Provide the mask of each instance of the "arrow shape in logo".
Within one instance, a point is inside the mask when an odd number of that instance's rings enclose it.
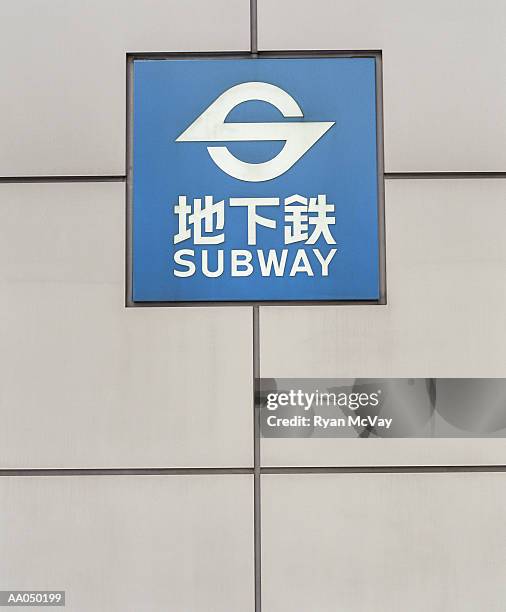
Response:
[[[246,82],[232,87],[223,93],[183,132],[177,137],[176,142],[200,142],[285,141],[282,149],[273,159],[259,163],[249,163],[238,159],[232,155],[226,146],[208,146],[207,150],[218,167],[231,176],[242,181],[259,182],[273,179],[287,172],[336,122],[297,122],[239,123],[225,122],[226,117],[238,105],[244,102],[256,100],[269,103],[278,109],[285,118],[303,117],[303,112],[295,100],[284,90],[274,85],[263,82]]]

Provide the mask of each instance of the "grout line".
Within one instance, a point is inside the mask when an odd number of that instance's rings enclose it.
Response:
[[[62,183],[85,182],[125,182],[127,177],[124,175],[67,175],[54,176],[49,175],[45,176],[6,176],[0,177],[0,184],[5,183]],[[506,172],[495,172],[385,172],[384,176],[386,180],[443,179],[506,179]]]
[[[254,572],[255,612],[261,612],[261,499],[261,480],[260,429],[260,405],[258,400],[259,396],[260,372],[260,337],[259,306],[255,305],[252,309],[253,319],[253,386],[254,444]]]
[[[56,176],[48,175],[46,176],[6,176],[0,177],[0,183],[38,183],[81,182],[125,182],[127,176],[123,175],[62,175]]]
[[[0,469],[0,476],[84,476],[91,475],[95,476],[110,475],[126,476],[131,475],[205,475],[238,474],[253,474],[253,468],[203,468],[198,468],[69,468],[27,469],[23,468],[19,469]]]
[[[252,54],[256,54],[258,51],[258,13],[257,0],[250,0],[250,50]]]
[[[412,474],[417,473],[467,473],[506,472],[506,465],[461,465],[449,466],[441,465],[428,466],[416,465],[392,466],[372,466],[326,467],[265,467],[261,468],[261,474],[358,474],[362,473],[367,474],[400,473],[398,474],[408,473]]]
[[[253,527],[254,541],[254,604],[255,612],[261,612],[262,606],[261,577],[261,469],[260,440],[260,406],[258,401],[260,378],[260,336],[259,319],[260,313],[258,305],[253,305],[252,309],[253,327],[253,348],[253,412],[254,424],[253,428],[254,440],[254,523]],[[252,55],[256,56],[258,52],[258,11],[257,0],[250,0],[250,50]]]
[[[0,476],[92,476],[115,475],[119,476],[140,475],[228,475],[240,474],[255,475],[255,493],[259,493],[255,500],[255,526],[260,527],[260,474],[284,474],[288,475],[319,474],[345,474],[424,473],[489,473],[493,472],[506,473],[506,464],[486,465],[443,465],[363,466],[353,466],[339,467],[335,466],[265,467],[260,467],[260,451],[258,431],[259,424],[258,417],[258,411],[255,415],[255,468],[240,468],[236,467],[222,468],[77,468],[16,468],[0,469]],[[257,539],[254,553],[260,553],[261,539]],[[254,534],[260,536],[260,530]]]
[[[394,180],[403,179],[474,179],[506,178],[506,172],[460,172],[385,172],[385,178]]]

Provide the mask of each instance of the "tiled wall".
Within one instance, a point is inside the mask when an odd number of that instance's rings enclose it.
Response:
[[[505,597],[506,444],[501,440],[264,440],[255,463],[253,421],[253,332],[251,307],[125,308],[125,196],[126,52],[250,51],[249,0],[16,0],[0,6],[0,271],[0,588],[67,590],[67,609],[76,612],[328,612],[342,609],[351,612],[503,612]],[[260,307],[260,374],[265,377],[506,377],[506,82],[503,65],[506,6],[501,0],[402,2],[398,0],[259,0],[256,39],[261,50],[383,50],[386,192],[387,306]],[[254,521],[254,496],[261,513]]]

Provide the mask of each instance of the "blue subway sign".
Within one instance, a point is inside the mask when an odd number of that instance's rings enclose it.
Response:
[[[379,171],[378,154],[376,57],[328,57],[250,58],[197,58],[137,59],[133,61],[133,125],[131,241],[131,298],[133,302],[220,302],[379,301],[381,294]]]

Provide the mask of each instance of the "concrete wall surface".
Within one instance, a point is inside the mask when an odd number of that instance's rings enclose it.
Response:
[[[256,439],[253,400],[254,371],[265,377],[506,377],[506,83],[504,68],[506,5],[503,1],[293,0],[4,0],[0,5],[0,495],[0,589],[66,590],[66,609],[75,612],[406,612],[499,612],[504,610],[506,561],[506,442],[502,439]],[[259,346],[255,344],[253,306],[125,307],[126,86],[127,53],[256,51],[381,50],[383,54],[387,305],[259,306]]]

